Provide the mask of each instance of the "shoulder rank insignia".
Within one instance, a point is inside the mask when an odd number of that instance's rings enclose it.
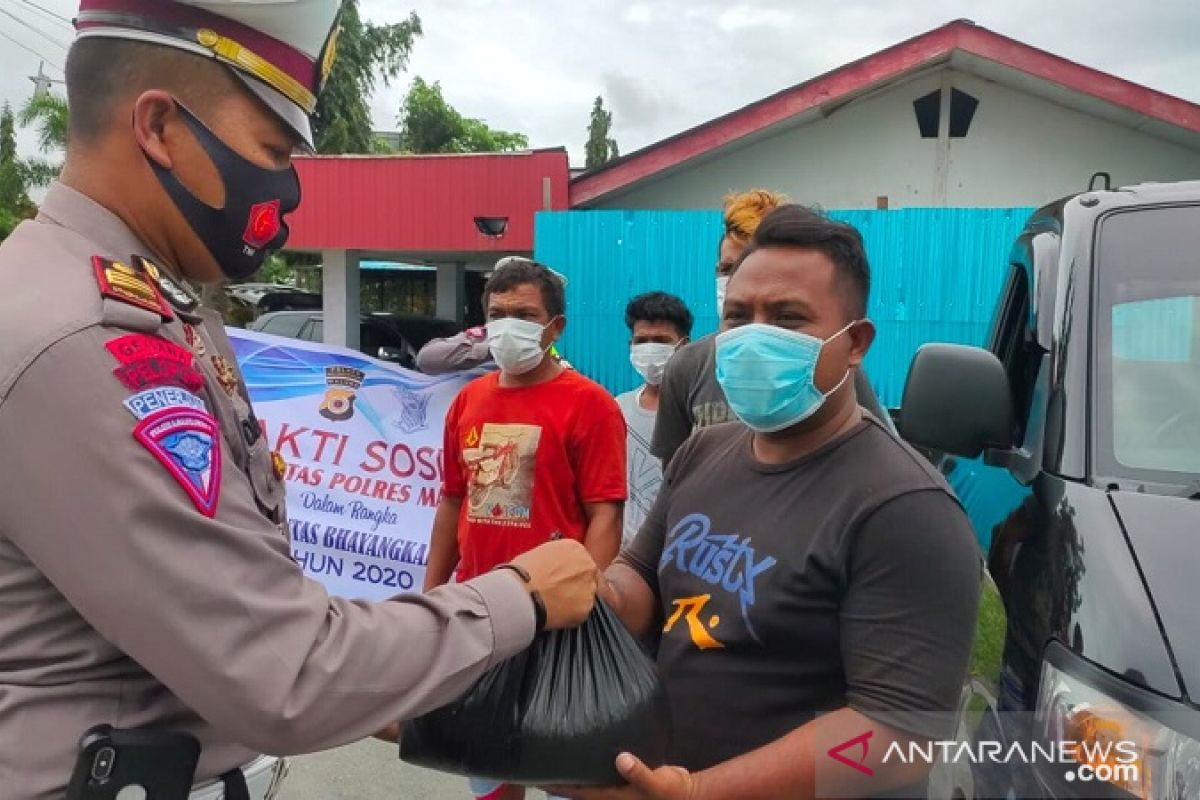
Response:
[[[220,432],[217,423],[213,417],[197,409],[182,407],[172,407],[155,412],[140,421],[134,431],[134,436],[162,464],[185,491],[199,512],[210,518],[215,516],[218,504],[221,476]]]
[[[183,285],[177,282],[165,271],[160,269],[153,263],[140,256],[133,256],[132,260],[135,266],[139,269],[155,283],[162,294],[175,308],[185,313],[189,313],[195,310],[199,304],[199,300]]]
[[[174,314],[156,286],[143,271],[119,262],[111,261],[96,255],[93,259],[93,266],[102,296],[158,314],[166,321],[173,320]]]

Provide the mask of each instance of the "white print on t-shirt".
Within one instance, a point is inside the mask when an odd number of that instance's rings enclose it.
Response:
[[[533,425],[484,423],[481,433],[473,429],[466,435],[462,457],[466,468],[468,489],[468,519],[475,522],[520,527],[530,527],[534,492],[536,454],[542,427]]]

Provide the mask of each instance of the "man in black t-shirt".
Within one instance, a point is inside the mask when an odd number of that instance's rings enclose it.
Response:
[[[618,790],[579,790],[571,796],[694,800],[878,796],[921,785],[927,768],[882,759],[890,744],[949,738],[973,641],[983,563],[964,513],[936,470],[857,404],[851,373],[860,365],[875,335],[865,312],[870,276],[858,231],[802,207],[784,205],[764,220],[729,286],[715,359],[718,379],[739,422],[717,425],[692,435],[671,461],[657,502],[634,542],[608,571],[601,592],[635,634],[663,629],[658,661],[674,711],[673,767],[651,770],[627,755],[617,765],[632,786]]]

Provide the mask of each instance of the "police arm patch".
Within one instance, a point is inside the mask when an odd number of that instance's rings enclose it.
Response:
[[[214,517],[218,506],[221,472],[220,432],[216,420],[208,414],[193,408],[175,407],[154,412],[140,421],[132,434],[163,466],[183,489],[198,511],[209,519]]]

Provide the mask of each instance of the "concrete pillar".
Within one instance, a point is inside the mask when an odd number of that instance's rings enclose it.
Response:
[[[437,264],[436,293],[436,316],[462,324],[464,317],[466,264],[462,262]]]
[[[324,342],[357,350],[360,343],[360,254],[354,251],[332,250],[323,252],[323,306]]]

